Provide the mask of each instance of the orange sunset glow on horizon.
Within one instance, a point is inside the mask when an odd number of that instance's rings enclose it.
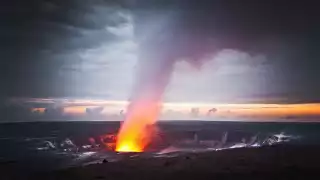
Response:
[[[200,116],[205,116],[210,109],[214,108],[217,110],[211,116],[218,117],[267,117],[292,117],[315,116],[320,116],[320,103],[292,104],[264,104],[260,103],[258,104],[250,103],[234,104],[202,103],[182,103],[166,102],[168,103],[163,103],[161,112],[160,117],[167,114],[168,112],[172,112],[181,115],[188,115],[191,108],[198,108]],[[86,108],[96,107],[98,106],[105,107],[101,114],[108,115],[118,115],[120,110],[125,110],[128,104],[128,101],[97,101],[99,102],[91,101],[76,101],[71,103],[63,103],[63,113],[66,114],[76,115],[80,116],[86,114]],[[43,113],[45,108],[32,108],[32,111],[37,111]]]

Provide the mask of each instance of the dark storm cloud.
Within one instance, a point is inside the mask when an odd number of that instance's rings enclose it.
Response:
[[[82,31],[94,31],[103,29],[107,25],[115,25],[123,20],[110,17],[107,15],[113,12],[116,7],[99,7],[97,1],[70,1],[60,1],[56,0],[50,1],[25,1],[15,0],[13,1],[8,1],[9,5],[1,6],[2,10],[2,14],[5,20],[2,25],[1,32],[2,37],[7,40],[3,47],[12,48],[10,47],[21,48],[33,48],[61,50],[76,48],[83,48],[93,46],[101,41],[112,38],[110,34],[106,34],[92,40],[91,37],[85,37]],[[68,45],[66,39],[78,38],[89,39],[94,42],[90,42],[69,44]]]
[[[270,0],[254,1],[203,0],[199,1],[189,0],[123,0],[119,1],[87,0],[8,0],[0,5],[1,17],[0,40],[1,52],[1,94],[15,96],[63,96],[70,95],[59,88],[65,85],[62,78],[57,78],[61,69],[66,64],[70,64],[67,69],[76,65],[72,63],[77,60],[77,56],[73,56],[74,52],[80,52],[90,49],[95,49],[118,40],[119,36],[106,30],[107,26],[111,27],[127,21],[121,16],[113,16],[114,12],[120,9],[131,12],[135,23],[134,29],[138,40],[143,39],[140,44],[146,52],[167,53],[176,58],[188,58],[196,64],[203,59],[203,56],[225,49],[233,49],[250,53],[262,53],[268,57],[266,63],[276,63],[279,67],[274,70],[280,72],[278,78],[285,88],[277,93],[299,101],[319,100],[320,83],[317,79],[320,66],[319,61],[319,20],[315,1],[274,1]],[[161,24],[162,16],[168,21]]]
[[[277,1],[238,1],[208,0],[196,1],[186,0],[164,1],[155,1],[137,0],[135,3],[138,16],[136,20],[142,24],[146,21],[153,21],[152,17],[150,18],[144,16],[149,14],[164,13],[169,9],[176,12],[177,16],[170,29],[165,30],[165,33],[171,33],[175,35],[173,39],[169,39],[168,44],[181,45],[176,47],[188,55],[201,54],[206,51],[212,51],[213,48],[229,48],[249,50],[253,51],[255,50],[266,51],[273,47],[264,47],[262,43],[273,38],[276,41],[283,41],[288,44],[292,43],[296,43],[300,44],[308,40],[312,34],[317,33],[317,25],[318,19],[316,5],[312,3],[305,2]],[[137,32],[144,32],[146,26],[138,26]],[[140,16],[138,12],[142,12]],[[213,42],[215,47],[212,47]]]
[[[136,20],[145,26],[137,26],[136,31],[143,37],[146,33],[148,24],[152,24],[157,14],[164,14],[173,11],[175,15],[172,21],[170,28],[163,27],[162,32],[168,34],[161,37],[161,33],[156,36],[151,36],[144,41],[144,49],[159,49],[178,58],[183,57],[191,58],[191,62],[196,64],[204,58],[202,56],[225,49],[234,49],[250,53],[264,53],[268,58],[269,63],[276,63],[278,67],[273,69],[277,74],[277,80],[280,84],[270,82],[264,87],[281,86],[283,87],[271,93],[276,96],[285,96],[286,101],[318,101],[320,97],[320,84],[317,78],[319,68],[319,52],[319,14],[317,10],[317,4],[313,1],[252,1],[211,1],[207,0],[199,1],[191,1],[179,0],[167,2],[168,1],[151,1],[137,0],[134,4],[136,8]],[[150,44],[157,44],[151,47]],[[150,16],[154,14],[155,17]]]
[[[55,84],[57,75],[62,66],[72,59],[68,54],[77,51],[97,47],[103,43],[113,42],[117,37],[105,30],[106,26],[114,26],[124,21],[122,17],[112,15],[118,7],[108,2],[93,0],[95,1],[83,0],[69,0],[65,1],[55,0],[33,0],[29,1],[19,0],[2,2],[0,7],[1,17],[0,39],[1,53],[1,70],[2,74],[1,81],[2,90],[1,94],[8,95],[25,95],[29,96],[48,95],[63,95],[63,92],[53,91],[51,87],[64,84]]]

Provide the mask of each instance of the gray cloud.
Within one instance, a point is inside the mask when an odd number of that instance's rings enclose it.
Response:
[[[173,0],[169,1],[133,0],[112,1],[104,0],[54,0],[32,1],[12,0],[5,6],[0,7],[3,19],[0,31],[1,58],[5,59],[0,66],[2,74],[0,92],[4,94],[35,96],[103,96],[116,99],[126,99],[130,97],[130,92],[135,81],[137,61],[156,66],[166,54],[178,62],[175,66],[174,76],[166,95],[166,100],[210,100],[232,98],[238,96],[255,96],[251,94],[279,94],[297,99],[317,99],[320,86],[316,78],[319,64],[316,60],[318,55],[317,34],[313,6],[291,2],[289,7],[281,3],[274,5],[268,1],[260,2],[230,4],[224,1],[209,1]],[[201,70],[195,70],[193,64],[202,64]],[[141,53],[146,53],[149,57],[141,61]],[[193,65],[186,64],[178,59],[185,59]],[[210,58],[215,61],[206,61]],[[214,57],[208,57],[214,53]],[[27,82],[28,86],[23,85]]]
[[[73,52],[74,58],[63,66],[60,71],[60,76],[65,77],[70,77],[67,84],[75,89],[72,94],[87,94],[93,96],[100,96],[106,98],[112,99],[127,100],[130,96],[131,91],[134,80],[135,70],[136,72],[135,66],[137,62],[137,51],[138,45],[134,42],[133,25],[129,16],[123,12],[120,11],[115,13],[119,16],[122,16],[126,18],[126,22],[118,24],[117,26],[107,26],[102,30],[117,37],[117,39],[113,41],[107,41],[94,48],[89,48]]]
[[[275,91],[278,92],[284,88],[276,80],[276,75],[273,70],[277,64],[271,63],[265,64],[266,57],[262,55],[258,55],[252,56],[247,53],[235,50],[225,49],[208,58],[212,60],[206,60],[201,69],[197,69],[185,61],[181,61],[176,64],[172,80],[167,89],[166,96],[166,100],[171,101],[189,101],[212,102],[227,102],[240,100],[243,101],[252,101],[253,97],[252,96],[256,94],[268,94]]]

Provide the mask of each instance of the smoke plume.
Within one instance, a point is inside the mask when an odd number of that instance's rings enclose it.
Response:
[[[222,49],[233,49],[241,51],[253,53],[262,51],[271,54],[282,53],[283,48],[277,47],[291,47],[286,44],[292,37],[286,32],[290,32],[298,37],[302,36],[305,30],[296,24],[303,24],[300,17],[308,18],[298,10],[301,6],[292,4],[291,14],[285,14],[287,6],[276,5],[273,3],[262,3],[255,1],[249,3],[237,2],[231,3],[227,1],[213,1],[205,0],[201,1],[185,0],[163,1],[139,0],[131,0],[132,10],[134,15],[135,33],[139,46],[139,59],[137,79],[127,116],[119,134],[117,146],[117,150],[122,151],[143,151],[146,146],[151,140],[146,137],[152,137],[144,130],[147,125],[153,124],[157,119],[163,94],[170,79],[173,69],[173,65],[181,59],[185,59],[193,65],[200,68],[206,55],[210,54],[214,54]],[[292,17],[299,15],[299,18]]]

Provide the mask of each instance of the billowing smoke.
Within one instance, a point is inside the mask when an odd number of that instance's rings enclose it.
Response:
[[[161,102],[166,88],[170,80],[173,70],[175,62],[181,59],[185,59],[195,66],[200,67],[201,61],[205,55],[212,52],[213,48],[205,35],[200,32],[193,32],[198,28],[188,29],[184,29],[189,27],[185,23],[186,14],[180,12],[176,9],[165,8],[157,10],[148,8],[137,8],[134,12],[135,33],[139,46],[139,58],[136,81],[131,101],[127,111],[127,115],[118,135],[116,151],[126,151],[143,152],[152,139],[152,132],[147,128],[154,124],[158,118],[161,107]]]
[[[139,59],[137,79],[130,105],[129,104],[127,116],[118,136],[117,151],[143,151],[150,141],[150,131],[145,130],[148,126],[153,124],[157,120],[163,95],[172,73],[174,65],[179,60],[184,59],[196,67],[201,68],[202,60],[209,59],[204,56],[214,54],[222,49],[234,49],[247,52],[256,52],[262,50],[271,54],[279,50],[279,43],[275,40],[286,31],[275,24],[278,22],[271,21],[273,14],[269,13],[268,8],[274,8],[270,5],[254,3],[255,11],[241,4],[234,5],[217,1],[205,1],[198,2],[189,0],[161,1],[153,1],[139,0],[132,1],[135,6],[133,9],[135,28],[135,33],[139,46]],[[281,12],[281,9],[275,9],[275,12]],[[292,23],[287,25],[292,28]]]
[[[191,43],[187,36],[179,36],[179,29],[175,27],[174,23],[176,23],[179,18],[179,14],[169,10],[158,12],[138,10],[135,15],[135,20],[136,26],[135,28],[137,40],[139,43],[139,61],[138,66],[137,79],[130,105],[129,105],[125,121],[120,130],[118,137],[116,151],[131,151],[140,152],[144,150],[151,140],[153,131],[148,128],[154,124],[158,118],[161,107],[161,102],[166,88],[170,80],[173,70],[175,62],[182,58],[189,56],[189,54],[185,54],[186,50],[184,43]],[[198,61],[192,59],[192,63],[199,65]]]

